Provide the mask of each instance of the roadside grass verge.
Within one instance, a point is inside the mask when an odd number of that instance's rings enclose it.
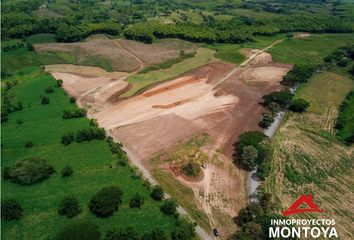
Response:
[[[61,88],[56,87],[56,82],[53,77],[34,66],[5,80],[18,80],[18,84],[9,90],[8,94],[14,95],[16,101],[21,101],[23,105],[23,110],[11,113],[8,121],[2,124],[2,168],[11,165],[24,158],[35,157],[47,159],[56,171],[50,178],[42,182],[29,186],[23,186],[7,181],[2,181],[2,199],[15,198],[20,202],[24,210],[24,217],[17,221],[2,221],[2,235],[3,239],[20,240],[41,240],[50,239],[64,226],[76,219],[86,219],[97,224],[103,235],[108,228],[132,226],[141,234],[157,227],[161,228],[169,234],[174,229],[175,217],[163,215],[159,208],[162,203],[151,200],[150,191],[143,186],[143,182],[129,165],[122,167],[117,164],[117,157],[111,153],[108,143],[104,140],[93,140],[88,142],[78,143],[74,142],[67,146],[60,143],[63,133],[72,132],[89,127],[89,121],[86,117],[67,120],[62,118],[62,110],[76,108],[73,104],[69,103],[69,98]],[[88,204],[92,196],[102,188],[111,185],[118,185],[124,193],[123,200],[118,212],[111,217],[105,218],[98,218],[89,212]],[[57,212],[60,200],[70,194],[74,195],[78,200],[83,211],[73,219],[68,219],[60,216]],[[138,192],[145,198],[144,204],[140,210],[129,208],[129,199]],[[74,171],[72,176],[64,178],[60,174],[63,168],[70,163]],[[50,105],[41,105],[40,95],[46,95],[50,98]],[[26,141],[33,141],[33,148],[25,148]],[[47,94],[43,90],[51,86],[55,92]],[[18,118],[23,122],[18,124]]]
[[[168,69],[162,69],[154,71],[151,71],[145,74],[136,74],[128,78],[126,81],[134,86],[131,89],[120,96],[122,98],[131,96],[150,85],[165,80],[169,79],[174,78],[185,72],[190,70],[207,64],[217,60],[213,57],[215,51],[209,49],[203,48],[199,48],[196,52],[195,56],[178,63],[174,64]]]

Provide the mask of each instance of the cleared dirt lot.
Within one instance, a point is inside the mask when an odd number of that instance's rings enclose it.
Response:
[[[113,136],[124,144],[136,157],[139,161],[133,159],[134,163],[144,169],[151,170],[150,159],[159,154],[172,151],[182,143],[195,136],[199,136],[205,133],[210,137],[210,142],[201,149],[208,157],[208,167],[204,171],[204,177],[195,181],[190,181],[179,176],[175,176],[168,166],[169,162],[163,162],[157,166],[165,166],[162,170],[175,177],[176,181],[193,190],[192,194],[197,204],[197,208],[202,209],[207,215],[211,225],[220,229],[224,236],[229,236],[235,229],[232,219],[247,202],[246,183],[245,173],[234,166],[230,157],[232,152],[232,145],[236,140],[240,133],[249,130],[259,129],[258,124],[264,111],[263,107],[259,104],[263,95],[281,89],[280,80],[291,69],[290,65],[274,64],[269,53],[260,53],[247,65],[234,70],[234,65],[216,62],[191,70],[172,80],[154,86],[140,94],[111,104],[108,100],[105,104],[101,99],[109,99],[109,95],[115,91],[124,92],[128,85],[124,85],[122,80],[115,81],[117,89],[113,91],[98,91],[92,84],[90,79],[81,75],[70,73],[63,74],[53,73],[54,77],[59,77],[68,82],[64,87],[70,94],[70,88],[80,88],[79,96],[86,96],[88,91],[93,98],[81,97],[80,102],[83,106],[91,106],[89,113],[91,118],[96,118],[101,126],[110,131]],[[72,78],[75,74],[80,84],[69,83],[66,79]],[[80,86],[87,80],[86,88],[91,88],[82,90]],[[233,69],[232,74],[220,83],[220,79],[226,78]]]

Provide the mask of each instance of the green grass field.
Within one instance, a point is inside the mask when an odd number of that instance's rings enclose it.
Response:
[[[145,74],[138,74],[134,75],[127,79],[128,82],[134,86],[131,89],[119,97],[129,97],[147,87],[158,82],[176,77],[181,74],[185,72],[198,67],[209,63],[216,60],[213,55],[214,55],[215,51],[208,49],[203,48],[199,48],[195,56],[173,65],[170,68],[153,71],[151,71]]]
[[[53,43],[56,42],[55,38],[53,34],[35,34],[37,35],[33,35],[26,38],[27,42],[29,42],[33,44],[49,43]]]
[[[2,181],[2,199],[15,198],[20,202],[24,210],[24,215],[22,219],[10,222],[2,221],[2,239],[21,240],[34,240],[49,239],[61,228],[75,219],[87,219],[97,224],[104,235],[107,228],[132,226],[141,233],[146,232],[158,226],[169,233],[174,227],[175,219],[162,214],[159,209],[160,203],[153,201],[149,195],[149,191],[144,187],[141,179],[133,177],[134,173],[129,166],[109,168],[116,161],[111,153],[107,142],[103,140],[79,143],[75,143],[65,146],[60,143],[62,135],[70,131],[74,132],[78,130],[89,126],[89,119],[81,118],[66,120],[62,118],[62,110],[76,107],[69,103],[69,99],[61,88],[54,87],[55,93],[45,94],[44,89],[50,86],[55,86],[56,82],[52,77],[38,68],[34,67],[19,75],[13,75],[10,80],[18,80],[19,84],[11,89],[9,93],[14,94],[16,100],[23,103],[24,109],[10,114],[8,122],[2,124],[2,167],[8,166],[23,158],[36,157],[47,159],[57,172],[43,182],[28,186],[23,186],[7,181]],[[102,219],[95,216],[88,211],[88,204],[91,197],[103,187],[117,184],[124,192],[123,202],[118,211],[114,216]],[[70,194],[76,196],[80,202],[83,212],[73,219],[68,219],[60,216],[57,212],[59,201],[65,196]],[[141,210],[130,208],[128,202],[131,196],[138,192],[145,197],[145,202]],[[60,172],[67,163],[71,165],[75,171],[72,177],[61,178]],[[40,95],[46,95],[50,97],[50,105],[40,105]],[[31,148],[25,148],[25,141],[32,141],[35,145]],[[15,122],[19,119],[24,122],[20,125]]]
[[[324,57],[328,56],[331,53],[337,48],[354,42],[354,34],[323,34],[319,35],[315,35],[308,37],[304,38],[288,39],[270,49],[269,51],[272,55],[275,62],[285,63],[304,64],[321,64]]]
[[[19,70],[25,67],[38,66],[54,64],[62,64],[66,63],[70,64],[74,64],[76,63],[75,59],[73,55],[69,53],[59,52],[39,52],[41,53],[27,51],[27,48],[21,48],[11,51],[7,52],[3,52],[1,57],[2,63],[2,71],[7,72],[14,72]]]

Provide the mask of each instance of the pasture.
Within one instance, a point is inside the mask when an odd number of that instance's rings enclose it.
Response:
[[[24,210],[24,216],[20,220],[8,222],[2,222],[2,239],[21,240],[35,240],[48,239],[64,226],[75,219],[87,219],[97,224],[103,235],[108,228],[133,226],[141,234],[158,226],[168,233],[174,228],[175,219],[162,214],[159,209],[161,203],[153,201],[138,174],[129,166],[117,166],[117,160],[110,150],[108,144],[105,140],[93,140],[89,142],[75,143],[65,146],[59,142],[63,134],[69,132],[75,132],[79,129],[90,127],[88,118],[62,119],[62,111],[66,109],[76,109],[75,104],[69,103],[69,98],[61,88],[55,87],[56,82],[52,76],[33,66],[21,75],[17,74],[5,80],[16,81],[20,83],[9,90],[9,94],[13,94],[16,101],[21,101],[24,106],[23,110],[9,114],[9,120],[2,125],[2,167],[8,166],[23,158],[36,157],[47,159],[57,172],[43,182],[28,186],[24,186],[6,181],[2,181],[2,198],[16,198],[21,204]],[[88,204],[91,197],[103,187],[117,184],[123,191],[123,202],[118,211],[114,216],[106,218],[97,218],[88,211]],[[83,212],[73,219],[68,219],[59,215],[57,211],[60,200],[71,193],[79,200]],[[129,208],[129,199],[137,192],[144,196],[145,202],[141,210]],[[73,166],[74,174],[64,179],[60,173],[67,164]],[[41,105],[40,100],[41,95],[47,95],[50,99],[50,105]],[[44,89],[50,86],[54,88],[54,93],[45,93]],[[26,141],[32,141],[34,145],[31,149],[25,147]],[[17,122],[20,118],[22,123]]]

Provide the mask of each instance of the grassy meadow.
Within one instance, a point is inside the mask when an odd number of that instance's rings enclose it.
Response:
[[[165,80],[170,79],[176,77],[181,74],[190,70],[204,65],[216,60],[214,56],[215,51],[208,49],[200,48],[196,51],[196,55],[181,62],[172,65],[170,68],[153,71],[151,71],[145,74],[136,74],[132,76],[127,79],[128,82],[134,86],[122,95],[119,97],[129,97],[151,85],[159,82]]]
[[[115,166],[116,160],[109,148],[108,143],[104,140],[94,140],[89,142],[75,143],[65,146],[60,143],[62,135],[70,131],[75,132],[79,129],[90,127],[88,118],[62,119],[62,110],[76,108],[75,104],[69,103],[69,98],[61,88],[54,87],[54,93],[45,93],[44,89],[50,86],[55,86],[56,82],[51,76],[35,66],[4,80],[9,81],[17,80],[19,84],[10,89],[8,93],[14,96],[14,100],[22,102],[25,109],[9,114],[9,121],[2,124],[2,167],[9,166],[22,159],[30,157],[37,157],[47,159],[57,172],[41,183],[28,186],[23,186],[7,181],[2,181],[2,199],[15,198],[20,202],[24,210],[24,216],[18,221],[2,222],[2,239],[21,240],[36,240],[47,239],[51,237],[64,226],[75,219],[87,219],[97,224],[103,235],[108,228],[132,226],[142,234],[156,227],[160,227],[168,233],[174,228],[175,219],[160,212],[159,207],[161,203],[153,201],[149,195],[149,191],[143,186],[143,182],[129,166]],[[111,185],[118,185],[124,193],[123,202],[119,209],[113,216],[106,218],[98,218],[88,211],[88,204],[92,196],[102,188]],[[73,219],[60,216],[57,212],[59,202],[65,196],[73,194],[79,201],[83,211]],[[137,192],[144,196],[145,202],[141,210],[129,208],[129,199]],[[73,166],[74,174],[64,179],[60,173],[66,164]],[[40,95],[47,95],[50,99],[50,104],[44,106],[40,102]],[[32,141],[34,145],[31,149],[25,147],[26,141]],[[21,125],[18,120],[22,120]]]

